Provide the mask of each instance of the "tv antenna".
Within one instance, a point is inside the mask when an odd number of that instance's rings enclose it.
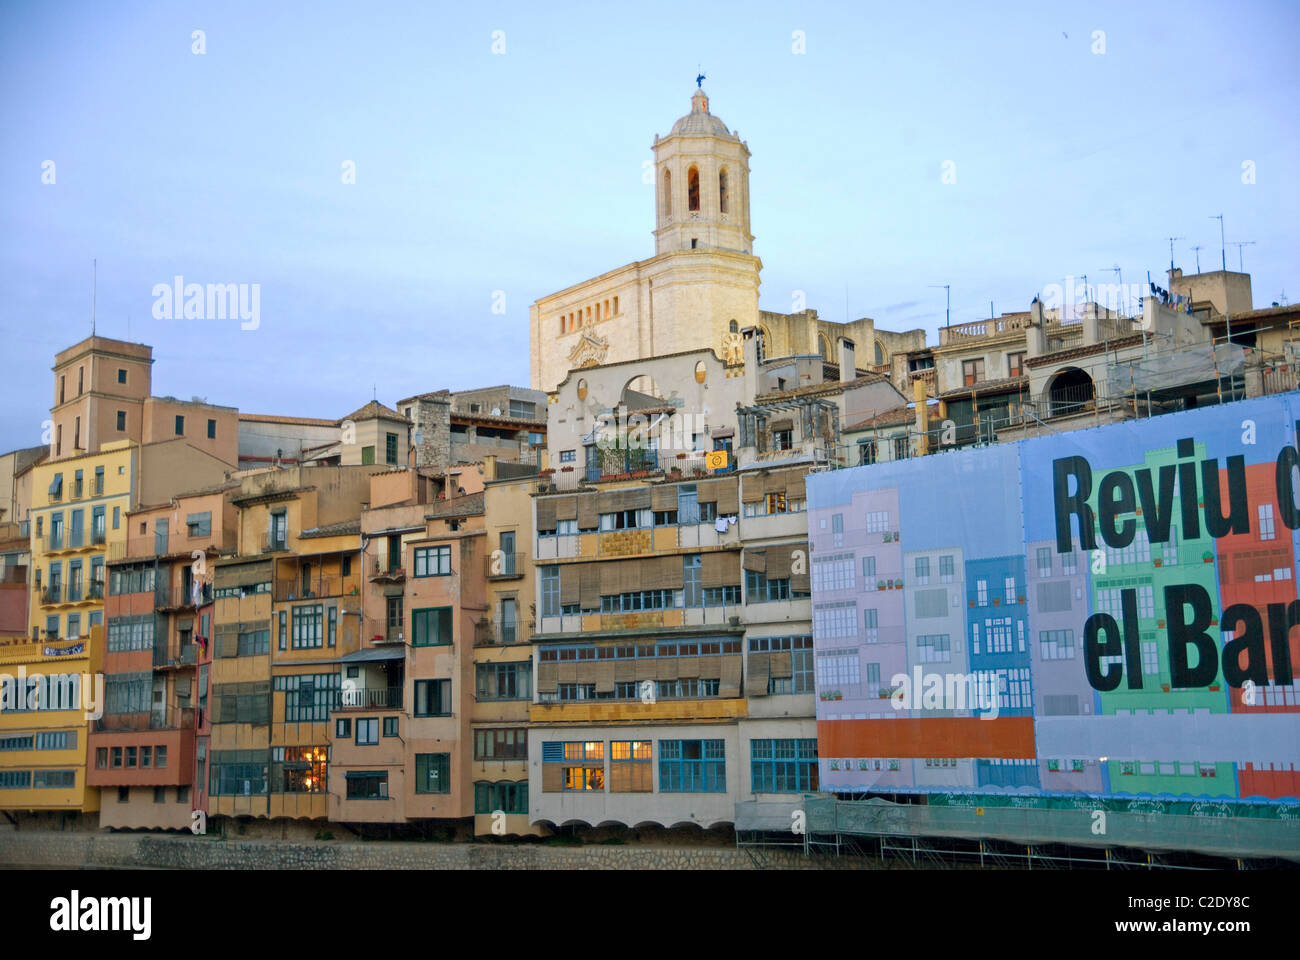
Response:
[[[1196,262],[1196,269],[1198,274],[1200,273],[1199,256],[1199,251],[1204,247],[1200,245],[1195,245],[1190,248],[1195,252]]]
[[[1121,290],[1121,296],[1123,296],[1125,301],[1121,308],[1126,312],[1129,307],[1128,300],[1122,280],[1122,268],[1117,264],[1109,268],[1102,268],[1102,272],[1111,272],[1116,274]]]
[[[92,306],[91,329],[91,336],[95,336],[96,318],[97,278],[97,258],[92,260]]]
[[[1174,268],[1174,243],[1176,240],[1183,239],[1182,237],[1169,237],[1168,239],[1170,246],[1170,269],[1171,275]]]
[[[945,320],[945,329],[950,325],[950,285],[946,284],[936,285],[927,285],[931,288],[940,288],[945,289],[946,295]]]
[[[1222,270],[1226,273],[1226,243],[1224,240],[1224,216],[1221,214],[1208,217],[1210,219],[1216,219],[1220,222],[1221,236],[1221,260]]]
[[[1238,247],[1239,257],[1239,271],[1244,273],[1244,262],[1242,256],[1244,246],[1249,245],[1255,245],[1255,241],[1235,241],[1228,244],[1229,245],[1233,245]]]

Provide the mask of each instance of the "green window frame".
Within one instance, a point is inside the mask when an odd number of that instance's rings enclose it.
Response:
[[[451,550],[449,545],[415,548],[413,552],[414,569],[412,574],[417,578],[447,576],[451,575],[450,556]]]
[[[412,646],[425,646],[452,645],[453,639],[452,606],[423,608],[412,610]]]
[[[445,794],[451,792],[450,761],[450,754],[446,753],[416,755],[415,794]]]

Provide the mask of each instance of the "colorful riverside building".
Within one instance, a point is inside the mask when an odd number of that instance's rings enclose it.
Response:
[[[177,496],[169,503],[128,513],[126,545],[109,553],[105,667],[108,695],[104,715],[95,722],[90,745],[90,782],[104,792],[100,818],[101,827],[189,829],[193,810],[206,811],[199,750],[206,754],[207,692],[213,649],[214,596],[210,564],[221,554],[232,552],[235,538],[235,510],[229,500],[240,482],[232,480],[211,489]]]
[[[359,511],[369,492],[369,477],[383,468],[362,465],[279,469],[245,476],[229,501],[237,509],[236,556],[219,558],[214,569],[214,633],[217,643],[211,671],[211,733],[206,758],[209,786],[208,809],[211,816],[324,819],[327,811],[329,724],[340,691],[339,657],[356,650],[361,639]]]
[[[354,653],[340,657],[335,676],[341,687],[341,703],[329,732],[330,760],[329,819],[364,825],[466,820],[473,815],[469,726],[475,695],[472,650],[475,625],[484,614],[486,557],[481,473],[474,466],[441,478],[417,469],[372,477],[371,506],[360,519],[366,547],[360,558],[366,584],[363,606],[363,637]],[[446,499],[434,499],[447,490],[477,490]]]
[[[0,641],[0,811],[12,821],[27,815],[58,812],[75,814],[92,813],[99,809],[99,791],[87,783],[87,741],[91,715],[103,707],[104,688],[98,682],[102,665],[103,627],[96,625],[74,640],[35,640],[23,636]]]

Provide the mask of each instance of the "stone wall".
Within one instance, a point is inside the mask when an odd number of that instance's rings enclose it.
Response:
[[[744,851],[730,847],[662,847],[623,845],[557,846],[530,844],[408,842],[285,842],[225,840],[209,837],[40,831],[0,831],[0,866],[65,868],[286,869],[488,869],[500,870],[571,869],[755,869],[755,863]],[[876,860],[857,857],[805,857],[798,851],[763,850],[758,858],[766,869],[876,869],[882,865]]]

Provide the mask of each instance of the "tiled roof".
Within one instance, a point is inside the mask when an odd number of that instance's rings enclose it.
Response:
[[[844,428],[843,433],[850,433],[874,427],[894,426],[908,424],[915,422],[915,410],[902,407],[857,422]]]
[[[855,387],[882,382],[889,382],[888,378],[879,374],[869,373],[847,382],[834,381],[807,385],[784,391],[763,394],[755,399],[755,406],[786,399],[808,396],[836,394]]]
[[[260,415],[240,412],[239,421],[317,426],[334,427],[338,425],[338,421],[315,418],[281,416],[277,415]]]
[[[977,396],[992,393],[1002,393],[1028,385],[1028,379],[1025,375],[978,382],[973,385],[956,388],[946,391],[940,395],[940,399],[949,399],[967,397],[973,394]]]
[[[376,401],[372,401],[342,419],[340,423],[344,420],[361,421],[373,419],[387,419],[405,422],[409,422],[406,417],[394,410]]]
[[[304,539],[351,535],[359,535],[361,530],[360,518],[317,527],[302,531],[299,535],[300,539]]]

